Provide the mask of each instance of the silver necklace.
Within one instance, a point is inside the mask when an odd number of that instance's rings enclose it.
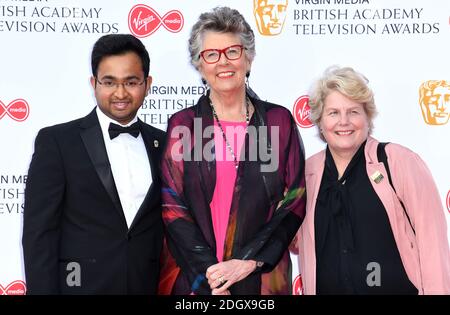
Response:
[[[226,136],[225,132],[221,124],[212,102],[210,98],[210,104],[212,109],[213,115],[221,131],[224,140],[229,151],[232,156],[234,161],[235,167],[237,169],[239,164],[237,160],[237,158]],[[249,116],[249,101],[247,97],[246,102],[246,128],[245,133],[247,133],[248,126],[250,121]]]

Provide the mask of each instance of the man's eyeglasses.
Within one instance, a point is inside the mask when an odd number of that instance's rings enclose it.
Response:
[[[200,55],[206,63],[211,64],[218,62],[220,60],[222,53],[223,53],[228,60],[235,60],[239,59],[242,55],[243,49],[244,51],[243,45],[233,45],[223,49],[207,49],[200,52]]]
[[[96,78],[96,82],[104,88],[110,90],[115,90],[121,85],[127,90],[134,90],[138,88],[144,84],[145,82],[145,78],[141,83],[138,79],[133,79],[127,80],[123,82],[118,82],[113,80],[107,79],[101,81]]]

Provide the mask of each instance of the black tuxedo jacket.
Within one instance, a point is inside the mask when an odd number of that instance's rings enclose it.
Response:
[[[38,134],[35,141],[35,149],[29,169],[25,193],[23,233],[22,241],[23,245],[27,290],[28,294],[156,294],[159,275],[159,259],[163,236],[161,214],[160,187],[160,159],[165,139],[165,133],[140,121],[141,132],[147,151],[151,167],[153,182],[129,229],[128,228],[116,188],[97,115],[95,109],[86,117],[66,123],[42,129]]]

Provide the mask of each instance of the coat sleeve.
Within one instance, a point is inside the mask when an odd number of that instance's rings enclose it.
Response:
[[[60,219],[65,186],[65,181],[62,158],[56,142],[48,129],[43,129],[38,134],[35,141],[35,149],[29,169],[25,192],[25,200],[22,243],[23,247],[26,281],[28,294],[59,294],[59,284],[58,251],[60,232]]]
[[[253,240],[247,244],[236,258],[243,259],[251,259],[265,262],[264,266],[261,270],[265,272],[273,269],[279,261],[297,232],[304,218],[306,209],[305,163],[304,153],[302,140],[293,118],[289,115],[288,131],[286,138],[288,139],[286,147],[280,147],[280,156],[285,159],[285,168],[278,173],[283,179],[284,187],[284,196],[282,200],[278,202],[271,218],[257,234]]]
[[[186,142],[186,146],[182,146],[183,141],[187,141],[191,137],[191,133],[190,129],[182,124],[178,124],[172,116],[169,122],[168,126],[166,146],[161,166],[162,172],[162,214],[164,223],[166,227],[168,247],[182,271],[187,275],[192,292],[199,294],[211,294],[211,290],[206,280],[206,269],[210,266],[218,262],[214,251],[208,244],[195,220],[187,203],[184,193],[184,169],[183,154],[190,149],[190,141]]]
[[[415,153],[405,148],[401,147],[402,152],[401,157],[391,154],[389,157],[389,149],[390,145],[387,145],[386,151],[390,160],[389,164],[394,164],[393,181],[399,197],[404,204],[412,225],[415,231],[415,236],[419,254],[420,270],[424,294],[450,294],[450,257],[447,232],[446,220],[440,196],[431,173],[423,160]]]

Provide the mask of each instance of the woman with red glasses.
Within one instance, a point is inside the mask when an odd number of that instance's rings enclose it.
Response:
[[[163,219],[167,230],[166,239],[169,252],[163,268],[160,286],[162,294],[291,294],[290,258],[288,248],[305,215],[305,204],[304,155],[302,142],[293,118],[286,108],[260,100],[246,88],[246,79],[249,75],[255,54],[255,41],[254,34],[249,25],[238,11],[225,7],[219,7],[210,12],[201,14],[191,33],[189,44],[192,65],[198,70],[207,91],[199,100],[197,104],[173,115],[168,124],[168,142],[162,162],[162,177]]]

